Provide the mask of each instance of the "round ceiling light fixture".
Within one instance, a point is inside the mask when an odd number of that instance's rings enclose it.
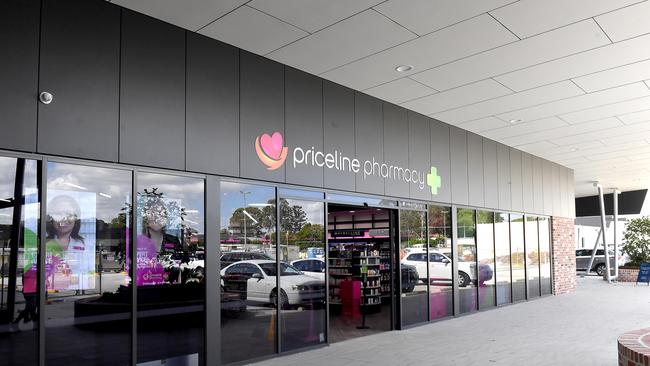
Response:
[[[411,65],[400,65],[396,67],[395,70],[399,72],[407,72],[413,70],[414,67]]]

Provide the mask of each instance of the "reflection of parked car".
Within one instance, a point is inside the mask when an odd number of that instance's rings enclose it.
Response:
[[[325,279],[325,261],[321,259],[309,258],[311,259],[305,259],[295,260],[291,262],[291,265],[297,268],[301,271],[308,275],[313,276],[320,279],[324,281]]]
[[[418,273],[416,267],[412,265],[402,263],[400,266],[401,267],[402,287],[402,292],[407,293],[412,292],[419,281]]]
[[[576,270],[586,271],[590,260],[593,253],[593,249],[576,249]],[[606,265],[604,249],[598,249],[594,258],[594,261],[591,270],[596,272],[599,276],[603,276],[606,271]],[[610,259],[610,267],[613,268],[615,264],[614,254],[611,250],[609,253]]]
[[[264,253],[252,252],[228,252],[223,254],[222,255],[220,260],[221,262],[221,268],[223,269],[229,265],[240,261],[249,260],[272,260],[274,259]]]
[[[293,305],[301,305],[307,303],[315,303],[325,301],[325,285],[323,281],[311,276],[306,275],[296,268],[284,262],[280,262],[280,277],[281,287],[278,295],[276,284],[276,275],[277,271],[276,262],[272,260],[249,260],[237,262],[228,266],[221,271],[222,281],[246,281],[246,300],[274,304],[278,303],[280,307],[285,309]]]
[[[452,281],[452,274],[451,259],[446,255],[440,252],[433,250],[429,250],[429,282],[440,281]],[[416,266],[417,271],[420,279],[425,280],[427,271],[427,255],[425,251],[411,251],[400,263]],[[476,283],[475,273],[476,263],[468,261],[458,261],[458,279],[460,288],[467,286],[472,282]],[[480,277],[482,281],[489,281],[493,276],[493,270],[488,264],[479,264]]]

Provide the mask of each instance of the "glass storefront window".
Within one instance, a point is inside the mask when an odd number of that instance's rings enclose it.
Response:
[[[136,272],[138,320],[137,334],[138,348],[137,363],[162,362],[192,366],[202,364],[204,355],[205,290],[204,275],[205,271],[204,210],[204,179],[149,173],[142,173],[137,176],[136,218],[137,226],[137,251]]]
[[[486,211],[477,211],[477,226],[476,230],[477,244],[478,270],[479,310],[496,305],[495,296],[495,275],[494,230],[494,213]]]
[[[538,219],[539,227],[540,267],[541,295],[550,295],[552,292],[552,286],[550,248],[550,218],[544,217],[539,217]]]
[[[430,320],[453,316],[452,257],[453,248],[452,243],[452,232],[451,211],[451,207],[430,205],[428,209],[429,260],[429,277],[430,285],[429,289],[430,309]]]
[[[280,279],[281,337],[281,351],[287,351],[325,342],[326,315],[325,300],[326,293],[325,284],[325,207],[323,202],[319,202],[291,199],[280,199],[280,224],[281,232],[279,238],[281,269]]]
[[[47,182],[46,253],[45,257],[47,304],[45,309],[46,319],[46,365],[70,365],[81,359],[94,365],[128,365],[131,359],[131,283],[128,274],[128,256],[127,252],[132,185],[132,175],[129,171],[50,162],[48,166]]]
[[[512,297],[514,302],[520,301],[526,299],[526,288],[525,259],[526,254],[524,244],[524,219],[523,215],[517,214],[510,214],[511,249],[512,286]]]
[[[402,278],[402,292],[401,296],[402,316],[402,325],[409,325],[428,321],[427,289],[430,276],[434,271],[428,261],[426,211],[400,210],[400,264],[402,276],[412,276],[416,278]]]
[[[536,216],[526,216],[525,233],[526,261],[526,270],[528,289],[528,294],[529,298],[540,297],[540,276],[539,253],[538,225]]]
[[[277,316],[276,305],[278,298],[276,275],[277,270],[276,253],[276,203],[275,188],[266,186],[229,182],[221,182],[220,194],[221,304],[221,363],[229,363],[269,355],[276,352],[277,334]],[[286,264],[280,271],[293,271]]]
[[[495,213],[495,271],[497,298],[497,305],[507,304],[511,302],[511,268],[509,216],[507,213]]]
[[[38,324],[40,316],[38,306],[39,301],[37,281],[38,277],[38,239],[40,208],[38,195],[39,191],[38,176],[39,163],[33,160],[0,157],[0,240],[0,356],[0,364],[21,366],[36,365],[38,358]]]
[[[457,271],[459,291],[459,308],[461,314],[473,311],[477,309],[477,293],[476,289],[477,277],[476,232],[476,214],[475,210],[467,209],[458,209],[457,216],[458,239],[457,242],[458,267]]]

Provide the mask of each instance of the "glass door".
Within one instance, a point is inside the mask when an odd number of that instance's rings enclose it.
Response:
[[[325,284],[326,274],[325,249],[325,205],[322,193],[284,189],[279,189],[280,217],[279,223],[280,231],[278,238],[279,246],[280,330],[280,348],[282,352],[326,342],[326,288]]]

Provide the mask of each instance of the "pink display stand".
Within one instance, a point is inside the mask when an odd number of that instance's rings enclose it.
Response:
[[[342,306],[342,315],[346,317],[357,318],[361,315],[359,310],[361,301],[361,281],[348,280],[340,281],[340,295]]]

